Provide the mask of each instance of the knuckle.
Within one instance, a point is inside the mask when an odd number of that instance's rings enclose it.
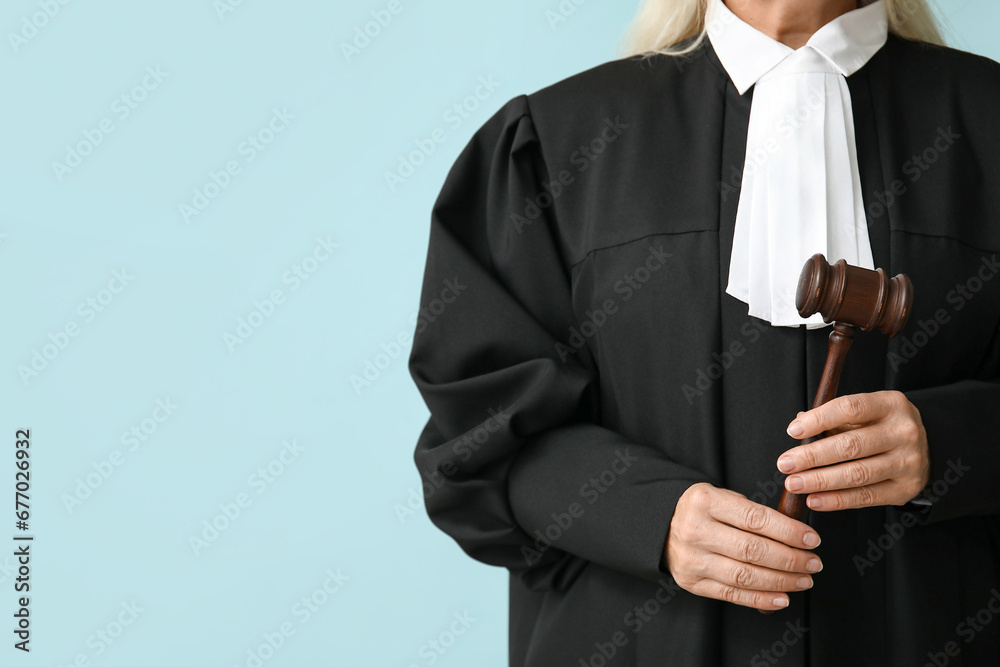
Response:
[[[794,553],[790,553],[783,556],[780,563],[780,569],[789,572],[797,572],[805,570],[805,565],[804,558],[799,558]]]
[[[814,446],[808,446],[801,448],[796,454],[796,458],[801,460],[800,467],[806,469],[816,467],[818,464],[818,453]]]
[[[897,390],[888,390],[882,393],[888,402],[895,407],[898,406],[910,403],[903,393]]]
[[[856,395],[846,395],[843,401],[843,411],[849,422],[852,423],[861,419],[865,411],[865,403],[863,399]]]
[[[807,488],[811,488],[812,492],[825,491],[830,487],[830,482],[828,476],[825,474],[820,472],[807,477]]]
[[[712,491],[710,485],[698,483],[691,488],[691,499],[694,505],[700,507],[707,507],[711,502]]]
[[[693,592],[700,579],[696,577],[686,574],[678,573],[674,575],[674,579],[680,587],[689,592]]]
[[[735,567],[732,575],[732,579],[737,587],[747,589],[745,588],[750,588],[754,580],[754,573],[751,567],[744,565]]]
[[[867,484],[871,478],[871,474],[867,466],[864,463],[858,462],[849,465],[846,470],[847,480],[851,486],[863,486]]]
[[[769,565],[776,570],[789,572],[797,570],[798,560],[794,552],[791,552],[786,549],[781,549],[776,551],[770,560]]]
[[[867,487],[862,487],[857,490],[857,501],[860,506],[869,507],[876,505],[876,500],[875,495],[871,489]]]
[[[900,421],[899,430],[899,435],[901,442],[910,443],[918,441],[920,434],[920,428],[915,421],[908,419]]]
[[[759,564],[765,559],[767,550],[762,541],[751,538],[747,538],[741,543],[739,551],[740,551],[741,560],[748,563]]]
[[[695,520],[685,519],[677,523],[676,529],[676,536],[682,543],[689,544],[696,544],[700,543],[703,537],[703,523]]]
[[[860,437],[852,431],[848,431],[841,434],[838,452],[842,459],[847,460],[858,458],[862,454],[863,444]]]
[[[763,506],[755,504],[748,504],[743,513],[744,523],[749,530],[756,532],[762,531],[767,526],[768,522],[767,512]]]
[[[731,586],[724,586],[722,592],[722,599],[727,602],[732,603],[738,603],[740,599],[740,592],[738,588]]]

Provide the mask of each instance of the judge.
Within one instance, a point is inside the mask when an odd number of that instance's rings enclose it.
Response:
[[[452,167],[433,209],[422,302],[435,298],[449,280],[466,288],[416,328],[410,371],[431,413],[414,451],[431,520],[472,558],[510,570],[510,665],[519,667],[769,665],[995,665],[1000,663],[1000,81],[1000,64],[943,46],[925,4],[916,0],[648,0],[633,31],[635,53],[510,100],[478,130]],[[910,275],[916,297],[908,326],[898,338],[859,333],[843,370],[839,398],[810,411],[827,350],[828,323],[798,317],[792,296],[803,261],[817,252],[855,265]],[[782,488],[808,496],[809,519],[800,523],[775,511]],[[825,431],[831,435],[809,445],[797,442]]]

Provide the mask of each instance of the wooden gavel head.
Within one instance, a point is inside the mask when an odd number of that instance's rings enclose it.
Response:
[[[878,327],[887,337],[893,337],[904,328],[911,312],[913,297],[913,288],[910,279],[903,273],[889,279],[881,268],[871,270],[849,265],[842,259],[831,266],[822,253],[817,253],[806,262],[800,275],[796,295],[796,307],[802,317],[807,318],[818,312],[823,316],[825,322],[840,322],[859,327],[866,332]]]

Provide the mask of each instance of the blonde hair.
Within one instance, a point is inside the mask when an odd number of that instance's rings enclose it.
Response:
[[[709,0],[644,0],[625,38],[623,49],[624,56],[654,53],[669,55],[682,55],[697,49],[706,36],[708,31],[705,18]],[[924,0],[885,0],[890,32],[904,38],[941,45],[945,43],[934,15]],[[861,0],[860,5],[870,4],[871,0]]]

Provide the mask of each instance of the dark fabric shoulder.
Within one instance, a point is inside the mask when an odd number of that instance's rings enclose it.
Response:
[[[929,78],[934,81],[965,87],[982,88],[987,92],[994,94],[1000,92],[1000,63],[987,57],[947,46],[911,40],[890,33],[886,48],[897,59],[905,59],[909,66],[895,71],[899,76]]]
[[[950,47],[911,40],[891,34],[885,48],[888,70],[898,89],[905,91],[918,91],[936,104],[952,102],[951,108],[965,110],[985,121],[992,128],[996,128],[997,110],[1000,106],[1000,63],[987,57]]]
[[[987,58],[948,47],[913,41],[892,35],[880,54],[871,60],[870,77],[884,181],[878,185],[879,195],[886,202],[892,230],[932,237],[948,237],[979,251],[995,252],[1000,249],[1000,151],[1000,124],[997,111],[1000,106],[1000,64]]]
[[[714,55],[706,39],[692,53],[682,56],[671,56],[655,53],[630,56],[606,62],[575,74],[542,88],[528,96],[530,105],[536,115],[547,118],[579,119],[581,114],[598,113],[613,108],[628,108],[648,100],[651,90],[677,90],[691,84],[699,86],[725,84],[724,71],[713,67],[708,54]],[[711,75],[713,79],[706,79],[706,75]]]
[[[476,130],[463,151],[463,155],[474,152],[502,148],[512,152],[535,140],[527,96],[522,93],[509,99],[498,109]],[[498,146],[506,141],[506,146]]]
[[[605,62],[567,77],[542,88],[530,95],[531,101],[537,104],[577,104],[584,101],[633,94],[641,91],[652,82],[669,83],[671,79],[683,76],[693,62],[703,56],[706,43],[695,52],[685,56],[670,56],[655,53],[629,56]]]
[[[633,56],[603,63],[527,95],[533,129],[536,134],[546,190],[553,194],[550,210],[565,257],[573,267],[594,251],[628,242],[654,234],[716,230],[719,217],[713,212],[718,200],[719,168],[717,158],[721,149],[725,88],[732,85],[707,41],[687,56]]]

